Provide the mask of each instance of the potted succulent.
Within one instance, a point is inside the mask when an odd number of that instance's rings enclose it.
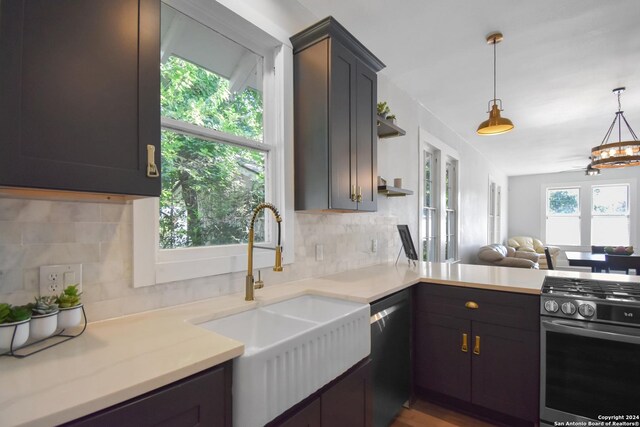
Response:
[[[58,322],[58,304],[56,303],[57,297],[55,296],[43,296],[35,298],[35,303],[28,304],[31,310],[30,337],[33,339],[39,340],[51,336],[57,328]]]
[[[82,305],[80,301],[81,292],[78,293],[77,284],[66,287],[56,300],[59,309],[58,318],[58,327],[64,329],[76,326],[79,324],[82,318]]]
[[[396,116],[393,114],[389,115],[388,116],[387,114],[386,119],[389,121],[394,124],[396,123]]]
[[[0,354],[7,352],[20,347],[26,342],[29,336],[29,320],[31,316],[31,312],[27,307],[21,306],[11,306],[10,304],[0,303]]]

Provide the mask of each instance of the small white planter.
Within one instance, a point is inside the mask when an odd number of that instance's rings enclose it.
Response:
[[[67,308],[60,308],[58,315],[58,328],[68,329],[79,325],[82,319],[82,309],[83,303],[73,307]]]
[[[0,324],[0,354],[6,353],[12,349],[12,338],[13,340],[13,350],[14,350],[22,346],[27,340],[29,336],[29,332],[30,320],[29,319],[18,322]],[[14,335],[14,330],[15,332],[15,338]]]
[[[50,336],[56,331],[58,324],[58,311],[52,313],[43,315],[32,315],[30,329],[30,338],[34,340],[40,340],[46,338]]]

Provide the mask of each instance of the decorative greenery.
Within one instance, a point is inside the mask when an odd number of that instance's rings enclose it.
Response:
[[[4,303],[0,303],[0,324],[18,322],[30,319],[31,315],[31,311],[28,307],[24,306],[12,306],[9,304]]]
[[[390,113],[390,109],[386,102],[379,102],[377,105],[377,113],[379,116],[384,117]]]
[[[8,319],[11,313],[11,305],[6,303],[0,303],[0,324],[7,323],[9,323]]]
[[[386,119],[392,121],[396,120],[396,116],[394,114],[386,116]]]
[[[264,201],[266,156],[263,152],[193,137],[165,129],[162,133],[162,191],[160,199],[160,248],[171,248],[228,244],[246,242],[248,238],[247,224],[254,206]],[[249,87],[239,93],[231,93],[228,79],[178,57],[170,57],[161,67],[162,84],[161,89],[162,116],[171,118],[261,142],[263,135],[263,104],[261,92]],[[256,230],[256,240],[263,239],[264,234],[260,225]]]
[[[65,288],[61,294],[56,298],[56,302],[60,308],[69,308],[77,306],[80,304],[80,299],[81,293],[79,293],[77,288],[78,284],[74,285],[71,285]]]
[[[42,296],[40,297],[35,297],[35,302],[28,305],[32,312],[33,316],[50,314],[58,311],[57,296]]]

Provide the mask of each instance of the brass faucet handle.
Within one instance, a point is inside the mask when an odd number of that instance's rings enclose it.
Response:
[[[273,271],[277,272],[281,272],[283,271],[282,262],[282,248],[280,245],[276,245],[275,252],[275,264],[273,268]]]
[[[261,273],[259,269],[258,271],[258,280],[254,282],[254,289],[262,289],[264,286],[264,281],[261,280]]]

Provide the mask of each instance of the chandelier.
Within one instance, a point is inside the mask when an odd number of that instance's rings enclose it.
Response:
[[[640,142],[625,117],[621,107],[620,97],[625,87],[613,89],[613,93],[617,95],[618,101],[618,108],[613,121],[600,145],[591,149],[591,162],[589,166],[596,169],[611,168],[617,168],[640,165]],[[622,124],[623,120],[633,140],[622,141]],[[618,142],[607,142],[616,126],[617,122]]]

